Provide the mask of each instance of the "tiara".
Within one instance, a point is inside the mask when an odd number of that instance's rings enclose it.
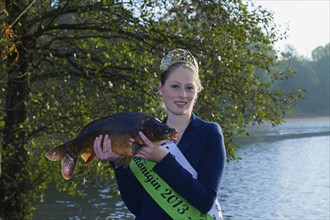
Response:
[[[172,51],[171,51],[162,59],[160,68],[162,72],[166,71],[168,67],[176,63],[186,63],[194,68],[198,72],[199,69],[198,64],[196,60],[192,54],[188,51],[183,49],[176,49]]]

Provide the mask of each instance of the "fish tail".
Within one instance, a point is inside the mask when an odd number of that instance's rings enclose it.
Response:
[[[77,158],[73,158],[68,154],[63,158],[62,159],[61,165],[62,167],[62,176],[63,176],[65,180],[69,180],[71,178],[75,168],[77,162]]]
[[[57,161],[61,160],[62,174],[62,175],[66,180],[70,179],[74,171],[76,165],[77,159],[77,157],[73,158],[75,157],[70,156],[69,150],[70,150],[69,143],[65,143],[52,149],[46,153],[45,157],[50,160],[53,161]]]
[[[68,149],[68,144],[66,143],[64,144],[63,144],[52,149],[47,152],[45,156],[46,158],[52,161],[58,161],[65,157],[68,153],[67,147]]]

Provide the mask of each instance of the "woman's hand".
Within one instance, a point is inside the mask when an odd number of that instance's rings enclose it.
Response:
[[[169,152],[167,149],[161,146],[158,146],[154,144],[140,131],[139,134],[142,140],[145,144],[145,145],[135,156],[148,160],[156,162],[160,162]],[[132,138],[130,144],[133,144],[134,140]]]
[[[115,161],[115,160],[120,158],[121,156],[113,152],[111,146],[111,140],[110,140],[108,135],[105,135],[104,139],[103,140],[103,147],[102,144],[102,140],[103,136],[101,135],[98,137],[96,137],[94,143],[93,148],[97,158],[101,160],[106,160]]]

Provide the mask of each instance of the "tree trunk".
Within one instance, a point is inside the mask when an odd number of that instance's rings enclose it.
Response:
[[[27,131],[24,129],[23,124],[27,118],[26,105],[28,94],[28,68],[26,50],[27,49],[20,45],[26,45],[26,39],[19,39],[22,43],[17,46],[19,54],[19,61],[14,64],[14,60],[17,54],[13,53],[6,61],[7,79],[5,115],[1,155],[0,196],[0,220],[31,219],[32,208],[31,189],[31,183],[27,167],[28,155],[25,148],[27,141]],[[15,2],[7,1],[12,3],[7,8],[11,17],[16,18],[21,10],[17,10]],[[15,35],[19,36],[23,36],[24,29],[20,28]]]
[[[26,108],[25,103],[27,96],[28,80],[27,82],[26,72],[18,70],[24,67],[19,65],[17,74],[9,73],[8,88],[6,100],[6,114],[2,145],[2,169],[0,185],[0,192],[1,196],[0,199],[1,215],[0,219],[25,219],[29,214],[30,204],[30,200],[27,196],[30,186],[28,172],[25,165],[28,159],[27,151],[25,149],[27,138],[26,132],[21,125],[26,119]]]

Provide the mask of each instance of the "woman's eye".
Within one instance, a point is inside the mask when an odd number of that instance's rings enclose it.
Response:
[[[171,87],[175,89],[179,88],[179,86],[177,85],[171,85]]]
[[[192,86],[191,87],[187,87],[187,90],[190,91],[194,91],[195,88]]]

